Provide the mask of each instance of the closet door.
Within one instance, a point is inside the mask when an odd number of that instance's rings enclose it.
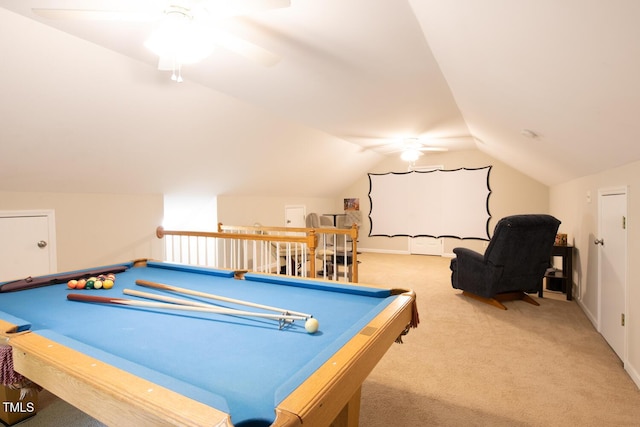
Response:
[[[31,276],[45,275],[56,271],[55,242],[55,235],[52,223],[52,214],[15,214],[4,212],[0,214],[0,282]]]
[[[601,191],[599,199],[599,295],[600,315],[599,330],[603,336],[622,361],[625,362],[626,335],[625,330],[625,319],[627,300],[627,236],[626,232],[627,202],[626,187],[625,189]]]

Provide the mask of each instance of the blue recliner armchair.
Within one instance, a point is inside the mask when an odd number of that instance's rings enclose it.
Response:
[[[553,246],[560,221],[552,216],[539,214],[507,216],[497,223],[492,237],[484,255],[465,248],[454,248],[456,257],[452,259],[450,266],[452,273],[451,279],[453,288],[463,290],[464,295],[486,302],[506,310],[502,302],[517,299],[522,299],[535,305],[540,305],[527,293],[542,293],[543,278],[546,270],[549,266]]]

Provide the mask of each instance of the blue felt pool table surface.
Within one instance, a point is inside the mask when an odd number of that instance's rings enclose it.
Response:
[[[396,298],[390,290],[350,284],[246,273],[243,280],[234,279],[234,272],[150,261],[141,267],[130,265],[126,271],[117,274],[114,287],[109,290],[73,290],[62,284],[0,294],[0,318],[138,376],[229,414],[234,425],[270,425],[275,418],[274,408],[297,387]],[[262,311],[253,308],[136,286],[135,281],[139,279],[166,284],[311,314],[319,321],[319,331],[313,334],[307,333],[301,320],[280,329],[276,320],[260,318],[68,301],[65,295],[72,293],[134,299],[140,298],[123,295],[123,289],[136,289],[164,295],[176,296],[243,310]]]

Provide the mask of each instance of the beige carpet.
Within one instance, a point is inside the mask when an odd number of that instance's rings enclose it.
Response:
[[[363,254],[360,275],[360,283],[384,283],[413,288],[417,293],[421,324],[406,337],[403,345],[393,345],[363,386],[361,424],[367,427],[392,426],[640,426],[640,391],[623,369],[620,361],[574,301],[568,302],[552,294],[540,300],[539,307],[520,301],[507,302],[507,312],[465,297],[451,287],[448,259],[441,257]]]
[[[427,256],[389,255],[366,253],[361,255],[360,282],[413,288],[417,292],[421,324],[406,336],[402,345],[394,344],[363,385],[361,423],[362,427],[473,426],[640,426],[640,391],[623,369],[620,361],[587,319],[575,302],[568,302],[553,294],[541,300],[539,308],[521,301],[507,303],[507,312],[467,298],[451,287],[448,267],[450,259]],[[43,394],[43,407],[38,415],[19,425],[25,427],[58,426],[73,427],[101,425],[54,396]]]

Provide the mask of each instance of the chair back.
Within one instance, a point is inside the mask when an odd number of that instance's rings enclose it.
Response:
[[[561,221],[552,216],[539,214],[531,215],[516,215],[503,218],[497,223],[491,240],[484,254],[484,261],[502,269],[499,287],[505,291],[512,287],[534,290],[540,286],[542,278],[549,265],[556,234]]]
[[[309,228],[319,228],[320,226],[320,222],[319,215],[316,213],[309,213],[306,218],[306,227]]]

